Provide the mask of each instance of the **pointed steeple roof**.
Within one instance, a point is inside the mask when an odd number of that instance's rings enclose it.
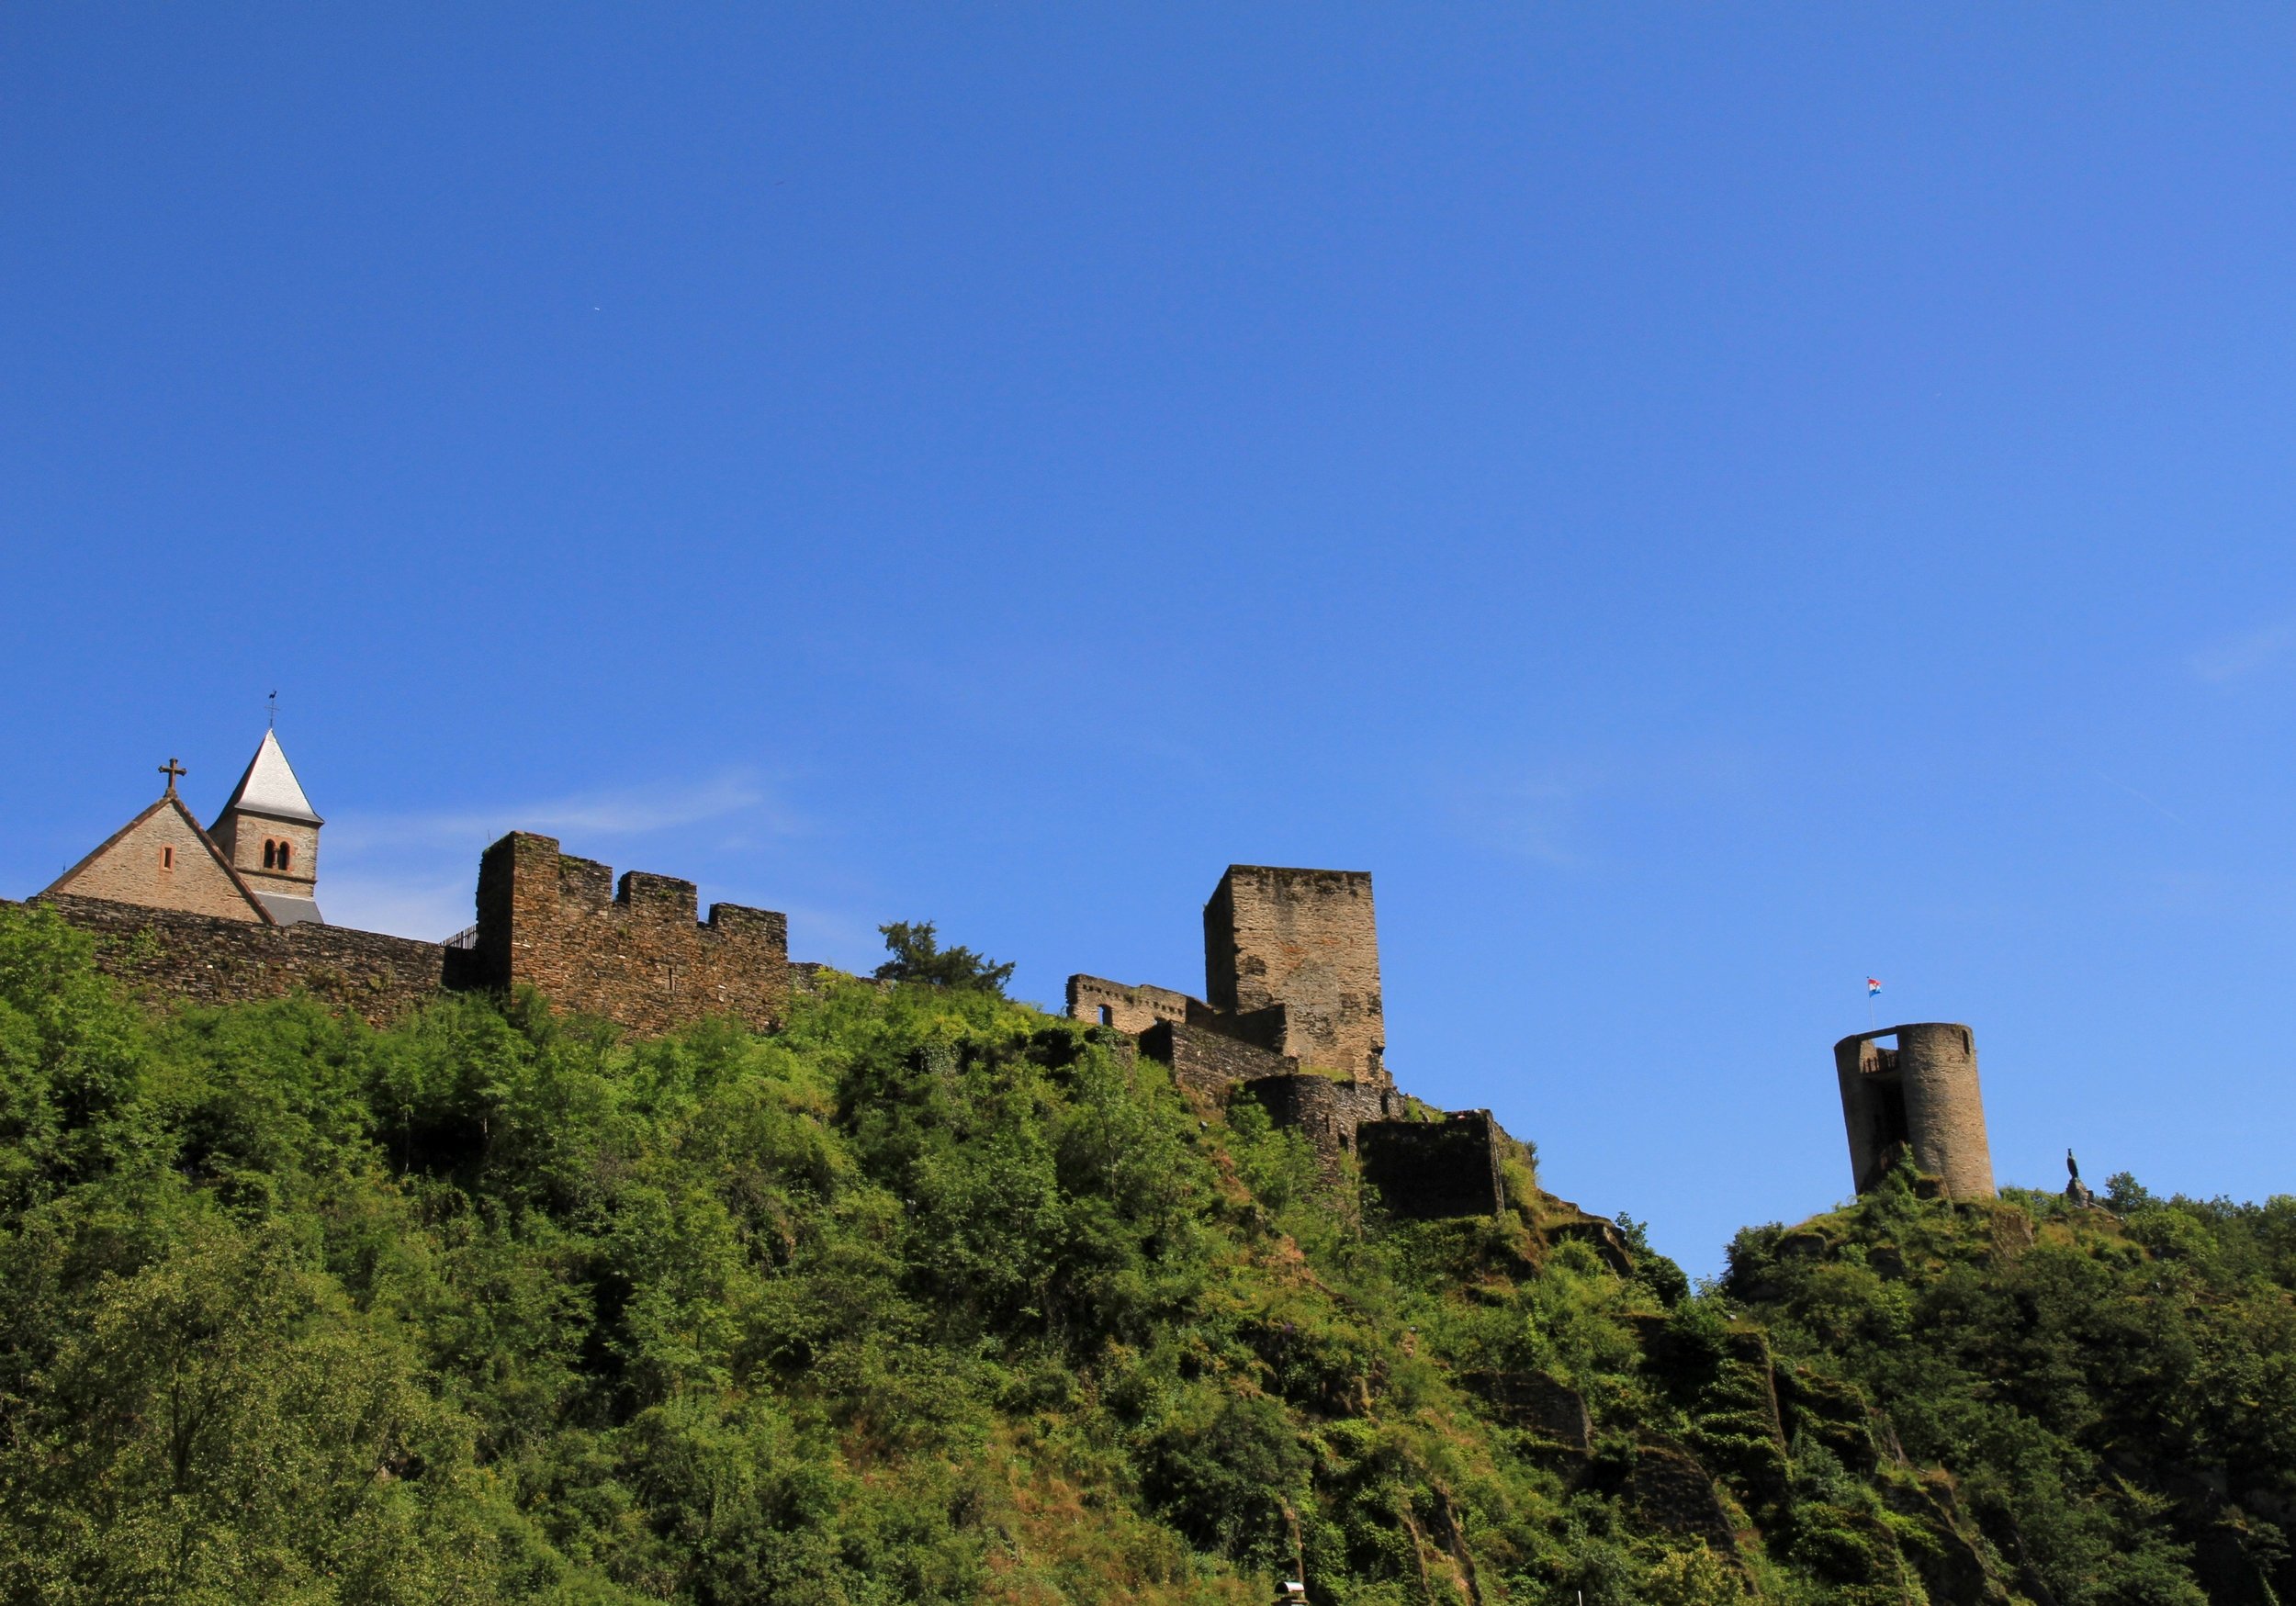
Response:
[[[237,809],[276,819],[317,825],[323,823],[312,809],[273,731],[267,730],[255,754],[218,818]]]

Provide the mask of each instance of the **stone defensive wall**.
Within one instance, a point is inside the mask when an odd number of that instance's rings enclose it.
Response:
[[[1507,1203],[1500,1169],[1502,1151],[1510,1141],[1487,1111],[1469,1112],[1435,1122],[1405,1118],[1406,1101],[1389,1080],[1348,1080],[1301,1068],[1300,1061],[1210,1028],[1159,1018],[1136,1035],[1139,1051],[1167,1065],[1181,1090],[1218,1106],[1239,1095],[1255,1100],[1277,1126],[1300,1132],[1327,1167],[1337,1167],[1342,1154],[1356,1154],[1364,1176],[1395,1214],[1416,1218],[1497,1214]],[[1071,1007],[1093,996],[1071,983]],[[1234,1019],[1207,1011],[1217,1022]]]
[[[1105,1026],[1137,1037],[1160,1023],[1186,1023],[1193,999],[1176,991],[1145,984],[1131,985],[1095,976],[1079,974],[1069,977],[1065,991],[1066,1012],[1071,1018]]]
[[[692,882],[632,870],[616,886],[608,865],[563,854],[554,838],[517,832],[490,846],[481,859],[475,938],[469,946],[427,942],[313,922],[283,926],[67,895],[35,900],[97,938],[96,963],[139,997],[222,1004],[281,997],[299,990],[380,1026],[444,992],[535,985],[561,1008],[609,1020],[640,1035],[664,1032],[709,1016],[728,1016],[757,1030],[777,1026],[785,1016],[792,983],[783,914],[726,904],[712,906],[706,923],[697,919],[698,892]]]
[[[1110,1028],[1137,1037],[1161,1024],[1186,1025],[1290,1058],[1288,1048],[1289,1009],[1281,1003],[1242,1013],[1219,1009],[1200,999],[1169,989],[1145,984],[1126,983],[1079,973],[1066,983],[1066,1012],[1071,1018]]]
[[[1206,1028],[1171,1021],[1158,1021],[1138,1035],[1141,1051],[1167,1064],[1176,1085],[1220,1103],[1233,1086],[1265,1077],[1294,1074],[1300,1069],[1297,1060]]]
[[[630,870],[616,886],[609,865],[561,853],[557,838],[515,832],[489,847],[480,862],[476,952],[479,984],[503,988],[531,983],[562,1007],[613,1020],[635,1031],[655,1034],[709,1016],[727,1016],[760,1031],[780,1024],[786,1012],[791,985],[784,914],[727,904],[712,905],[706,923],[697,920],[698,892],[690,882]]]
[[[1388,1209],[1398,1215],[1419,1219],[1497,1214],[1506,1207],[1506,1193],[1499,1164],[1503,1133],[1487,1109],[1453,1113],[1440,1122],[1387,1121],[1365,1122],[1357,1129],[1357,1156],[1365,1182],[1378,1190]]]
[[[51,895],[36,902],[97,938],[96,963],[134,995],[151,1001],[181,998],[209,1005],[276,998],[300,990],[379,1027],[440,993],[475,985],[469,951],[439,944],[309,922],[282,926],[66,895]],[[28,906],[1,901],[0,907]]]
[[[1313,1073],[1266,1076],[1247,1083],[1244,1089],[1262,1106],[1275,1124],[1299,1130],[1326,1161],[1357,1149],[1359,1130],[1367,1124],[1384,1121],[1401,1113],[1401,1096],[1378,1085],[1337,1079]]]

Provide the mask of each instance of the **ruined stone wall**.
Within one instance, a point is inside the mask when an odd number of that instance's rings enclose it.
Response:
[[[1214,1031],[1173,1021],[1159,1021],[1139,1035],[1141,1051],[1169,1065],[1176,1084],[1184,1089],[1220,1100],[1234,1084],[1298,1073],[1299,1061]]]
[[[1245,1090],[1266,1109],[1274,1124],[1300,1131],[1321,1158],[1329,1162],[1356,1148],[1358,1129],[1365,1123],[1382,1120],[1400,1110],[1401,1096],[1370,1084],[1340,1081],[1311,1073],[1261,1077],[1245,1084]]]
[[[1356,1129],[1357,1153],[1364,1181],[1377,1189],[1388,1210],[1399,1216],[1424,1219],[1498,1214],[1506,1206],[1505,1189],[1500,1168],[1502,1132],[1487,1110],[1456,1112],[1441,1122],[1365,1121]]]
[[[39,902],[99,938],[98,963],[140,995],[219,1004],[273,997],[301,990],[381,1024],[444,990],[533,984],[561,1006],[613,1021],[636,1032],[653,1034],[721,1013],[760,1030],[780,1024],[792,984],[783,915],[721,903],[699,922],[692,883],[631,871],[615,890],[608,866],[562,854],[553,838],[519,833],[497,841],[481,860],[476,946],[454,948],[311,922],[279,927],[262,922],[233,892],[237,917],[69,894],[44,894]],[[186,837],[175,856],[229,884],[196,837]],[[134,864],[158,852],[138,832]],[[181,819],[169,808],[152,821]]]
[[[1900,1144],[1909,1146],[1918,1168],[1941,1179],[1947,1196],[1956,1198],[1987,1198],[1996,1195],[1972,1034],[1968,1027],[1956,1023],[1912,1023],[1844,1039],[1835,1045],[1835,1061],[1855,1186],[1862,1194],[1879,1185]],[[1894,1037],[1894,1049],[1874,1040]]]
[[[1383,1063],[1385,1032],[1370,876],[1366,872],[1231,865],[1204,910],[1208,998],[1214,1009],[1242,1015],[1282,1005],[1287,1013],[1282,1050],[1310,1063],[1367,1081],[1389,1081]]]
[[[1244,1013],[1224,1011],[1192,998],[1187,1000],[1187,1024],[1278,1054],[1297,1058],[1285,1047],[1289,1039],[1288,1008],[1280,1004]]]
[[[1130,985],[1094,976],[1072,975],[1066,984],[1066,1013],[1073,1018],[1137,1035],[1160,1021],[1187,1022],[1192,1004],[1200,1009],[1204,1006],[1177,991],[1147,985]]]
[[[1907,1140],[1901,1086],[1896,1076],[1896,1050],[1874,1041],[1871,1035],[1842,1039],[1835,1047],[1837,1074],[1855,1190],[1862,1194],[1878,1185],[1896,1147]]]
[[[279,997],[299,990],[382,1026],[442,991],[471,984],[468,953],[434,944],[310,922],[286,927],[52,893],[35,902],[97,938],[96,964],[133,994],[154,1002],[181,998],[202,1004],[228,1004]]]
[[[485,984],[506,987],[531,983],[562,1007],[612,1020],[638,1032],[660,1032],[709,1016],[726,1015],[757,1030],[779,1025],[791,990],[784,915],[722,903],[712,907],[706,924],[697,920],[697,890],[692,882],[632,870],[615,888],[610,866],[561,853],[556,838],[515,832],[492,845],[482,857],[478,893],[477,969]]]

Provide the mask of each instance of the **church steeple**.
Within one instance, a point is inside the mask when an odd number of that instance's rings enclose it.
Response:
[[[268,729],[249,765],[209,831],[237,872],[280,925],[321,919],[315,899],[318,838],[322,821],[312,808],[273,731]]]

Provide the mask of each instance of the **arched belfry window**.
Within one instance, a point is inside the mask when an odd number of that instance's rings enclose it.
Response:
[[[277,868],[284,871],[289,868],[292,855],[292,844],[282,842],[277,845]]]
[[[278,845],[274,841],[266,839],[264,845],[263,856],[264,869],[270,870],[276,868]]]

